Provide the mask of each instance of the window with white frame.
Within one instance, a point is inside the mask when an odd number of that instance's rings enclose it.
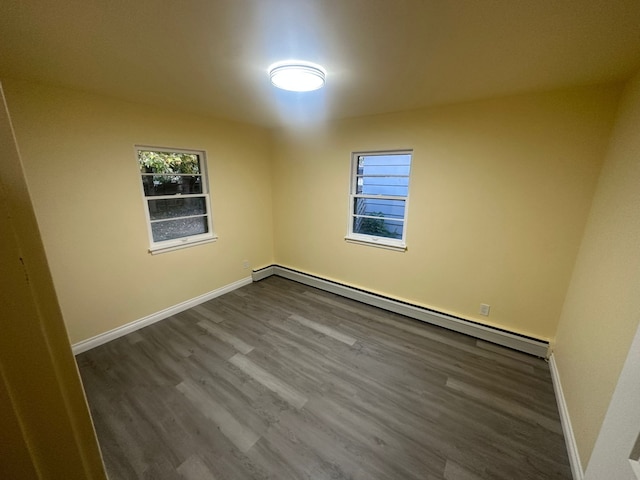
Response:
[[[150,241],[150,253],[156,253],[173,250],[185,246],[214,241],[217,237],[213,234],[208,184],[206,170],[206,156],[204,151],[137,146],[136,150],[145,204]]]
[[[409,181],[412,154],[411,150],[384,152],[360,152],[352,154],[349,227],[346,240],[382,246],[393,249],[405,250]]]

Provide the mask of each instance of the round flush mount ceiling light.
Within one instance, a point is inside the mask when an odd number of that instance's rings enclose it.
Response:
[[[326,71],[322,66],[308,62],[293,60],[273,63],[268,69],[269,74],[272,84],[281,89],[299,92],[305,92],[319,89],[324,86],[326,77]]]

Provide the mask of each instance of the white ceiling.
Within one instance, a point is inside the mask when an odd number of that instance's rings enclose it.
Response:
[[[640,68],[640,0],[129,0],[2,0],[0,19],[0,77],[23,78],[91,91],[138,102],[168,106],[267,126],[419,108],[425,106],[537,90],[623,80]],[[303,94],[278,91],[270,85],[266,69],[272,62],[293,57],[322,64],[328,72],[326,89]]]

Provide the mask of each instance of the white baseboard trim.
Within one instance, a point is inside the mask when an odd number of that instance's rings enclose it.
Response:
[[[275,267],[272,265],[256,270],[252,271],[252,278],[254,282],[256,282],[273,275],[275,274],[274,269],[275,271]]]
[[[564,395],[557,366],[554,355],[552,353],[549,358],[549,364],[560,417],[573,477],[574,480],[584,480],[584,475],[578,450],[569,415],[568,409]]]
[[[481,339],[540,357],[545,358],[548,352],[548,342],[519,335],[447,315],[371,293],[352,287],[323,279],[318,277],[277,265],[273,265],[254,272],[254,281],[261,280],[271,275],[275,275],[361,302],[428,323],[436,325]]]
[[[207,301],[230,292],[253,282],[252,277],[247,277],[240,280],[199,296],[173,306],[114,329],[79,342],[72,345],[72,352],[76,355],[147,326],[169,317]]]

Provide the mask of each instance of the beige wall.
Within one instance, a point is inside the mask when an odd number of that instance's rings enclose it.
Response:
[[[101,480],[106,478],[76,365],[72,354],[44,252],[2,92],[0,86],[0,145],[2,149],[2,166],[0,173],[0,305],[2,332],[0,336],[0,479],[38,479]]]
[[[640,73],[628,85],[624,93],[590,215],[562,313],[556,339],[555,356],[583,466],[587,464],[623,364],[640,319]]]
[[[276,133],[274,151],[275,259],[279,264],[541,339],[553,338],[606,147],[620,90],[610,86],[527,95],[429,109],[346,120],[302,130],[284,130]],[[408,251],[404,253],[345,243],[351,151],[400,149],[414,148],[411,178],[407,238]],[[491,304],[491,316],[478,316],[479,303]]]
[[[92,337],[249,276],[241,264],[246,258],[254,268],[272,263],[273,247],[269,147],[269,133],[264,129],[129,103],[69,90],[6,80],[5,87],[29,186],[60,303],[72,343]],[[214,226],[220,238],[217,242],[153,256],[147,253],[149,243],[134,144],[200,149],[207,150]]]

